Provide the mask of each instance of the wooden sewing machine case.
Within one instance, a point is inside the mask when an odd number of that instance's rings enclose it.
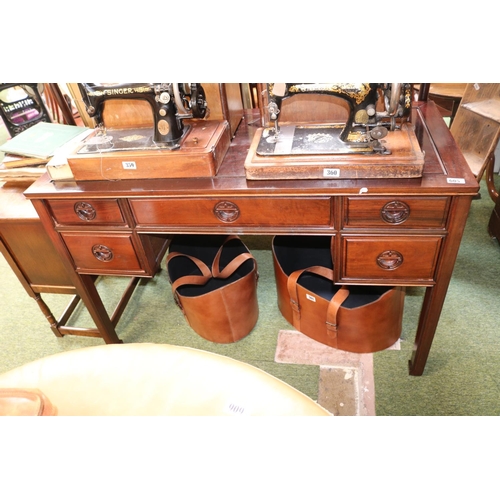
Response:
[[[127,179],[179,178],[198,177],[210,177],[215,175],[229,147],[231,139],[228,122],[211,120],[192,120],[189,124],[189,129],[182,140],[180,148],[175,150],[161,149],[137,149],[125,151],[108,151],[80,154],[76,152],[67,158],[73,176],[76,181]],[[130,129],[129,134],[135,134],[140,133],[141,129]],[[112,135],[114,131],[108,131]]]

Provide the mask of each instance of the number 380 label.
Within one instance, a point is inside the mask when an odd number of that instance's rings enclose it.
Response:
[[[339,178],[340,176],[340,169],[336,168],[324,168],[323,171],[323,177],[334,178]]]

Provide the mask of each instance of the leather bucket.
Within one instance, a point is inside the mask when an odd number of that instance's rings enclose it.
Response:
[[[174,237],[169,247],[169,253],[167,257],[167,269],[174,297],[189,324],[195,332],[205,339],[217,343],[230,343],[238,341],[249,334],[256,324],[258,317],[257,286],[258,274],[256,261],[242,241],[236,236],[214,235],[180,235]]]
[[[278,299],[278,306],[284,318],[300,332],[317,341],[340,350],[358,353],[376,352],[392,346],[400,337],[404,304],[404,287],[364,286],[343,286],[335,285],[334,280],[332,256],[332,238],[321,236],[274,236],[272,246],[273,259]]]

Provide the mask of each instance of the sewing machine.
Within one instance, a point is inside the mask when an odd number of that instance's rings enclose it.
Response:
[[[393,131],[408,119],[411,106],[411,84],[351,83],[328,83],[324,84],[288,83],[267,83],[268,101],[268,109],[271,126],[264,131],[258,150],[258,154],[278,154],[375,153],[391,154],[380,140],[386,137],[389,130]],[[283,100],[301,94],[322,94],[340,98],[347,102],[350,111],[346,123],[342,125],[337,124],[321,127],[289,125],[280,128],[279,121]],[[383,110],[379,109],[382,100]]]
[[[89,148],[104,149],[130,149],[139,145],[132,145],[130,140],[120,145],[116,144],[108,137],[104,138],[106,133],[103,115],[105,104],[111,100],[143,100],[149,103],[154,121],[153,134],[147,141],[140,144],[142,148],[146,147],[176,149],[180,147],[180,141],[189,128],[184,126],[183,119],[194,118],[205,118],[208,110],[203,87],[197,83],[140,83],[111,85],[111,86],[89,83],[79,83],[78,85],[89,116],[95,119],[100,130],[101,141],[94,140],[88,146]]]
[[[79,83],[78,87],[88,115],[96,121],[95,132],[81,143],[67,159],[75,180],[85,180],[190,177],[214,176],[230,144],[229,124],[224,120],[208,120],[209,111],[203,87],[198,83],[149,83],[105,84]],[[114,129],[106,126],[106,108],[118,103],[118,114],[126,115],[129,108],[139,109],[139,127],[130,126],[124,118],[115,119]],[[145,127],[143,118],[146,112],[149,116]]]
[[[291,178],[314,178],[417,177],[422,173],[424,159],[410,123],[412,84],[403,83],[269,83],[263,88],[264,108],[268,121],[256,135],[245,164],[248,179]],[[347,118],[341,123],[336,120],[325,120],[320,122],[303,120],[299,117],[293,122],[280,120],[285,100],[295,99],[298,96],[309,96],[312,108],[322,106],[314,103],[315,96],[328,96],[347,107]]]

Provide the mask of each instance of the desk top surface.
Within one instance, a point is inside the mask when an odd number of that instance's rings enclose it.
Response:
[[[260,125],[259,115],[251,111],[246,113],[241,123],[216,176],[203,178],[162,179],[74,182],[70,181],[53,182],[46,173],[25,191],[26,196],[33,199],[54,198],[66,198],[87,196],[97,197],[206,196],[309,195],[326,195],[359,194],[362,188],[365,193],[378,195],[389,194],[423,195],[428,194],[473,195],[478,192],[479,186],[434,103],[430,101],[414,103],[412,118],[417,138],[426,157],[422,178],[393,179],[264,180],[246,180],[244,164],[253,135]]]

